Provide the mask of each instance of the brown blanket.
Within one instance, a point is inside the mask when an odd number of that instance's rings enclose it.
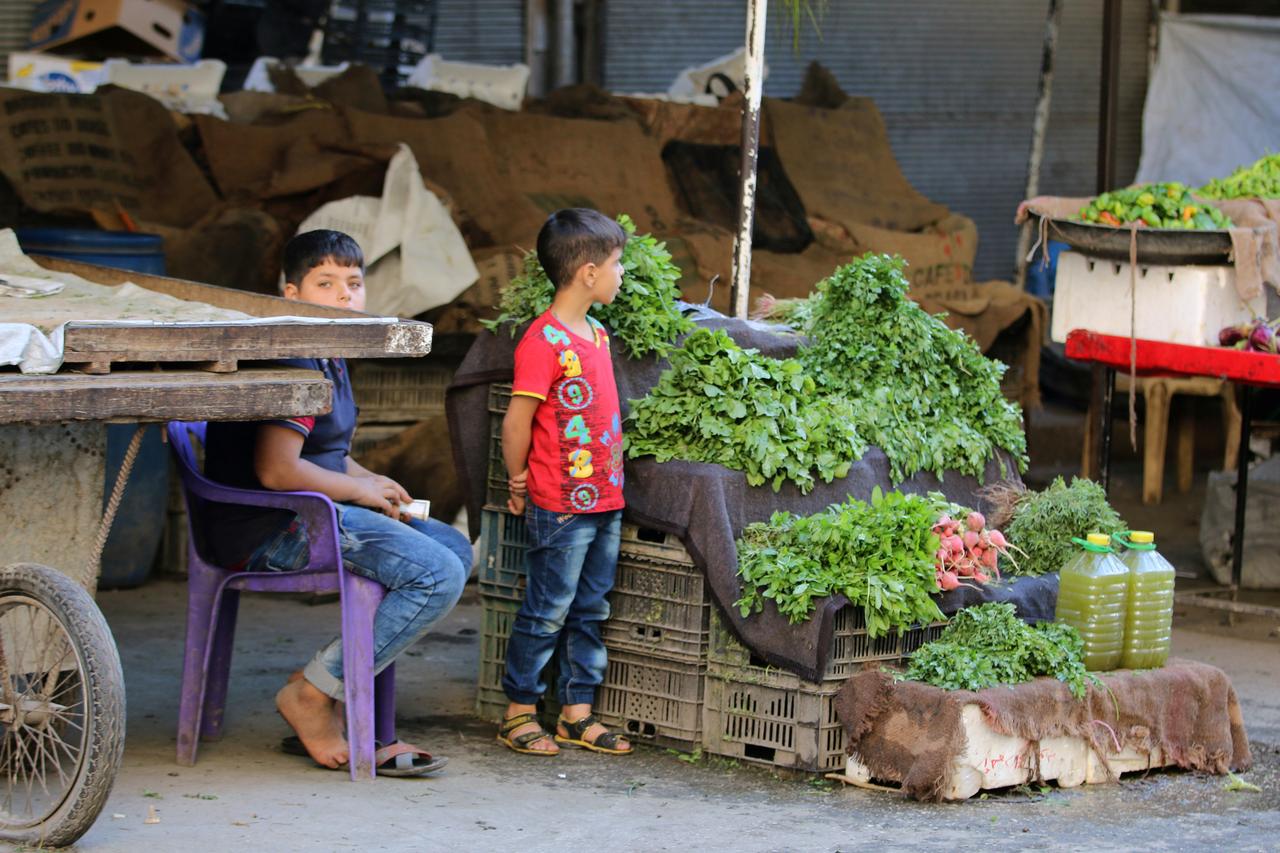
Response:
[[[869,669],[848,679],[836,700],[836,711],[848,734],[848,752],[857,754],[874,778],[901,783],[904,793],[920,800],[937,800],[948,786],[952,759],[964,751],[966,744],[961,719],[961,707],[975,702],[983,709],[988,725],[999,733],[1036,742],[1053,736],[1083,737],[1105,763],[1105,743],[1117,750],[1131,744],[1144,753],[1158,747],[1166,760],[1180,767],[1216,773],[1249,768],[1252,757],[1235,692],[1226,674],[1212,665],[1172,658],[1163,669],[1136,672],[1124,670],[1099,675],[1104,687],[1090,687],[1083,701],[1076,701],[1062,682],[1046,677],[1011,688],[999,687],[978,691],[948,691],[918,682],[894,682],[891,673]]]

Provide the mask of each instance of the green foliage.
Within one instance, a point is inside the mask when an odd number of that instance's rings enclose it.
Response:
[[[1073,219],[1114,227],[1135,224],[1141,227],[1188,230],[1209,230],[1230,228],[1232,224],[1229,218],[1212,206],[1199,201],[1179,182],[1147,184],[1102,193],[1085,205]]]
[[[1043,623],[1032,627],[1017,618],[1014,605],[1007,603],[989,603],[960,610],[952,619],[938,640],[923,646],[911,655],[909,666],[901,678],[924,682],[946,689],[978,690],[999,685],[1017,685],[1043,675],[1053,677],[1065,683],[1077,699],[1083,699],[1089,678],[1083,662],[1083,641],[1074,627],[1060,623]]]
[[[1072,537],[1083,538],[1093,531],[1110,535],[1127,529],[1127,525],[1107,501],[1106,494],[1100,485],[1088,479],[1074,478],[1069,487],[1061,476],[1042,491],[1025,493],[1016,503],[1012,519],[1003,531],[1011,544],[1025,553],[1015,568],[1011,566],[1005,574],[1039,575],[1059,570],[1075,552]]]
[[[982,478],[987,463],[998,448],[1010,452],[1025,471],[1026,445],[1019,407],[1003,398],[999,384],[1006,368],[1000,362],[984,357],[974,342],[962,332],[951,329],[910,300],[901,258],[869,253],[840,268],[817,286],[807,330],[812,342],[797,356],[826,393],[846,397],[854,403],[857,430],[873,445],[881,448],[889,459],[893,480],[897,483],[923,469],[941,477],[947,469]]]
[[[693,328],[692,321],[682,315],[677,305],[681,295],[677,284],[681,274],[664,245],[651,235],[636,235],[634,224],[628,216],[622,215],[617,219],[629,236],[621,258],[624,271],[622,286],[613,304],[593,306],[591,313],[623,343],[628,354],[634,358],[650,355],[666,356],[676,339]],[[482,322],[494,332],[501,324],[508,324],[513,338],[518,327],[544,313],[551,304],[556,289],[540,265],[535,252],[527,252],[524,258],[523,272],[504,288],[499,306],[501,315],[495,320]]]
[[[1242,166],[1225,178],[1212,180],[1195,192],[1202,196],[1215,199],[1260,198],[1280,198],[1280,152],[1266,155],[1250,166]]]
[[[761,610],[767,597],[794,623],[811,617],[815,599],[841,593],[863,609],[869,636],[880,637],[892,629],[901,631],[918,624],[940,620],[942,615],[930,594],[937,591],[934,555],[940,541],[930,528],[937,516],[937,503],[933,499],[894,491],[884,495],[876,486],[868,503],[852,498],[809,517],[776,511],[768,522],[749,525],[738,543],[738,572],[743,582],[743,597],[736,603],[744,617]]]
[[[812,489],[817,475],[827,482],[847,474],[853,460],[860,457],[866,446],[854,427],[850,403],[840,399],[819,399],[814,383],[795,359],[768,359],[753,349],[744,350],[724,332],[698,328],[685,339],[683,346],[670,354],[670,366],[644,399],[632,402],[626,435],[629,456],[653,455],[659,462],[677,459],[716,463],[746,472],[749,484],[757,486],[770,481],[776,492],[785,480],[793,480],[804,493]]]

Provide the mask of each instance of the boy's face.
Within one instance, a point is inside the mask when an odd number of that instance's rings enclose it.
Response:
[[[365,307],[366,295],[361,267],[340,265],[329,259],[325,260],[309,270],[298,283],[286,282],[283,293],[284,298],[333,307],[362,311]]]
[[[589,265],[587,278],[595,302],[605,305],[612,304],[620,289],[624,272],[621,260],[622,249],[618,248],[612,251],[606,260],[598,265]]]

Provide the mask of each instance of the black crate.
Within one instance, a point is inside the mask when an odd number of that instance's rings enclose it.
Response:
[[[524,558],[528,543],[528,536],[524,518],[488,506],[482,511],[479,553],[478,581],[481,593],[490,597],[518,603],[523,600],[526,581]]]

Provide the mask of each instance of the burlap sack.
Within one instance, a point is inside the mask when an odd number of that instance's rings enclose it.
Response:
[[[97,210],[116,217],[121,209],[134,218],[182,228],[195,222],[217,204],[217,195],[182,144],[168,110],[157,101],[142,93],[111,87],[91,95],[46,94],[14,89],[0,89],[0,172],[25,204],[36,211],[54,213],[82,213]]]
[[[859,250],[901,255],[907,262],[906,275],[912,286],[943,286],[971,282],[973,266],[976,255],[978,236],[976,224],[966,216],[952,213],[937,223],[916,232],[909,233],[885,229],[870,225],[854,223],[847,226],[850,236]]]
[[[871,98],[851,98],[838,110],[827,110],[768,98],[764,104],[775,144],[789,177],[799,193],[809,214],[845,226],[867,224],[887,229],[912,232],[937,222],[947,216],[947,207],[930,202],[907,182],[892,152],[883,119]]]
[[[512,279],[522,273],[523,253],[515,248],[500,247],[479,250],[473,254],[473,259],[480,274],[479,279],[451,303],[426,313],[418,318],[431,322],[437,334],[457,333],[478,334],[484,331],[479,320],[496,318],[502,291]]]
[[[498,245],[533,246],[538,231],[545,220],[545,214],[499,174],[495,152],[484,127],[473,112],[461,111],[443,118],[424,120],[381,116],[348,109],[343,112],[347,118],[352,140],[358,142],[405,142],[413,152],[425,179],[442,185],[456,205],[456,215],[462,222],[461,228],[470,248]]]
[[[231,124],[279,124],[290,120],[300,113],[312,110],[333,111],[332,105],[307,96],[293,95],[274,92],[238,91],[218,95]]]
[[[742,107],[740,98],[728,99],[716,108],[644,98],[624,98],[620,100],[631,109],[648,135],[657,141],[660,147],[673,140],[702,144],[729,145],[740,145],[742,129]],[[761,127],[760,145],[772,145],[772,136],[766,120]]]

